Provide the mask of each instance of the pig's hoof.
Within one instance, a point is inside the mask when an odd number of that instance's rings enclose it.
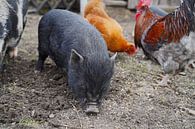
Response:
[[[18,55],[18,48],[16,46],[15,48],[11,48],[9,51],[9,57],[12,58],[16,58]]]
[[[5,65],[1,64],[3,65],[0,65],[0,74],[4,72],[5,68]]]
[[[35,70],[34,73],[36,74],[40,74],[42,72],[38,70]]]
[[[43,71],[43,67],[40,67],[38,64],[35,68],[35,72],[34,70],[35,74],[38,74],[42,72]]]
[[[195,60],[191,61],[190,60],[188,67],[191,67],[189,68],[194,69],[195,67]]]
[[[189,61],[187,65],[186,70],[187,71],[191,73],[192,73],[193,69],[195,69],[195,60],[190,60],[192,61]]]
[[[88,105],[85,111],[87,115],[97,115],[99,113],[99,109],[97,105]]]

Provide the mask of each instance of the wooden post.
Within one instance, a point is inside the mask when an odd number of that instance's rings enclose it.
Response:
[[[128,0],[128,7],[127,5],[128,9],[135,9],[136,6],[139,1],[140,0]]]
[[[123,0],[106,0],[108,1],[104,0],[104,2],[105,2],[107,6],[116,6],[127,7],[127,2]]]
[[[89,0],[80,0],[80,12],[83,17],[84,13],[84,10],[86,5],[88,1]]]
[[[153,3],[151,4],[155,5],[159,5],[160,4],[160,0],[156,0],[151,2]]]
[[[128,0],[128,9],[135,9],[136,5],[138,4],[139,0]],[[156,0],[152,1],[153,3],[153,5],[158,5],[160,2],[160,0]]]

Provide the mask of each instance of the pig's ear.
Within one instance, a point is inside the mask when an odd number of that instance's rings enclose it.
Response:
[[[114,62],[117,56],[117,52],[110,58],[112,62]]]
[[[75,64],[82,63],[84,59],[83,59],[82,55],[79,54],[76,50],[72,49],[71,52],[70,60],[71,64]]]

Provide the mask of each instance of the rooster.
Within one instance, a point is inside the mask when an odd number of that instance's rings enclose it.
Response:
[[[104,9],[104,5],[102,1],[103,0],[90,0],[86,6],[84,12],[84,17],[93,25],[99,30],[107,44],[108,50],[110,50],[112,52],[125,52],[130,55],[134,54],[136,51],[135,45],[133,43],[129,43],[124,37],[122,28],[117,21],[116,21],[109,16],[108,15]]]
[[[136,21],[134,38],[136,47],[142,48],[144,54],[152,60],[160,64],[165,73],[175,73],[185,69],[189,65],[194,64],[195,58],[195,42],[194,44],[195,38],[195,0],[183,0],[179,7],[173,12],[168,14],[159,15],[158,13],[154,13],[150,8],[151,0],[140,0],[137,6]]]

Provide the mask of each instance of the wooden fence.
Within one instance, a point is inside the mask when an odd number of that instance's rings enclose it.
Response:
[[[84,5],[85,3],[86,5],[87,0],[29,0],[30,4],[33,7],[30,10],[30,12],[36,12],[43,13],[51,9],[57,8],[61,8],[69,10],[71,10],[79,12],[81,7],[81,11],[83,9]],[[107,4],[105,5],[112,6],[119,6],[126,7],[130,9],[134,9],[137,4],[139,0],[102,0]],[[157,5],[161,8],[166,9],[171,9],[175,8],[179,5],[180,1],[181,0],[153,0],[153,4],[156,5]],[[81,5],[80,3],[81,1]]]
[[[59,8],[63,8],[63,9],[79,11],[80,5],[80,0],[29,0],[30,5],[31,7],[29,11],[31,13],[43,13],[51,9]]]
[[[163,9],[167,10],[174,9],[180,4],[180,0],[153,0],[153,5],[156,5]],[[134,9],[137,4],[139,0],[128,0],[128,8],[130,9]]]

